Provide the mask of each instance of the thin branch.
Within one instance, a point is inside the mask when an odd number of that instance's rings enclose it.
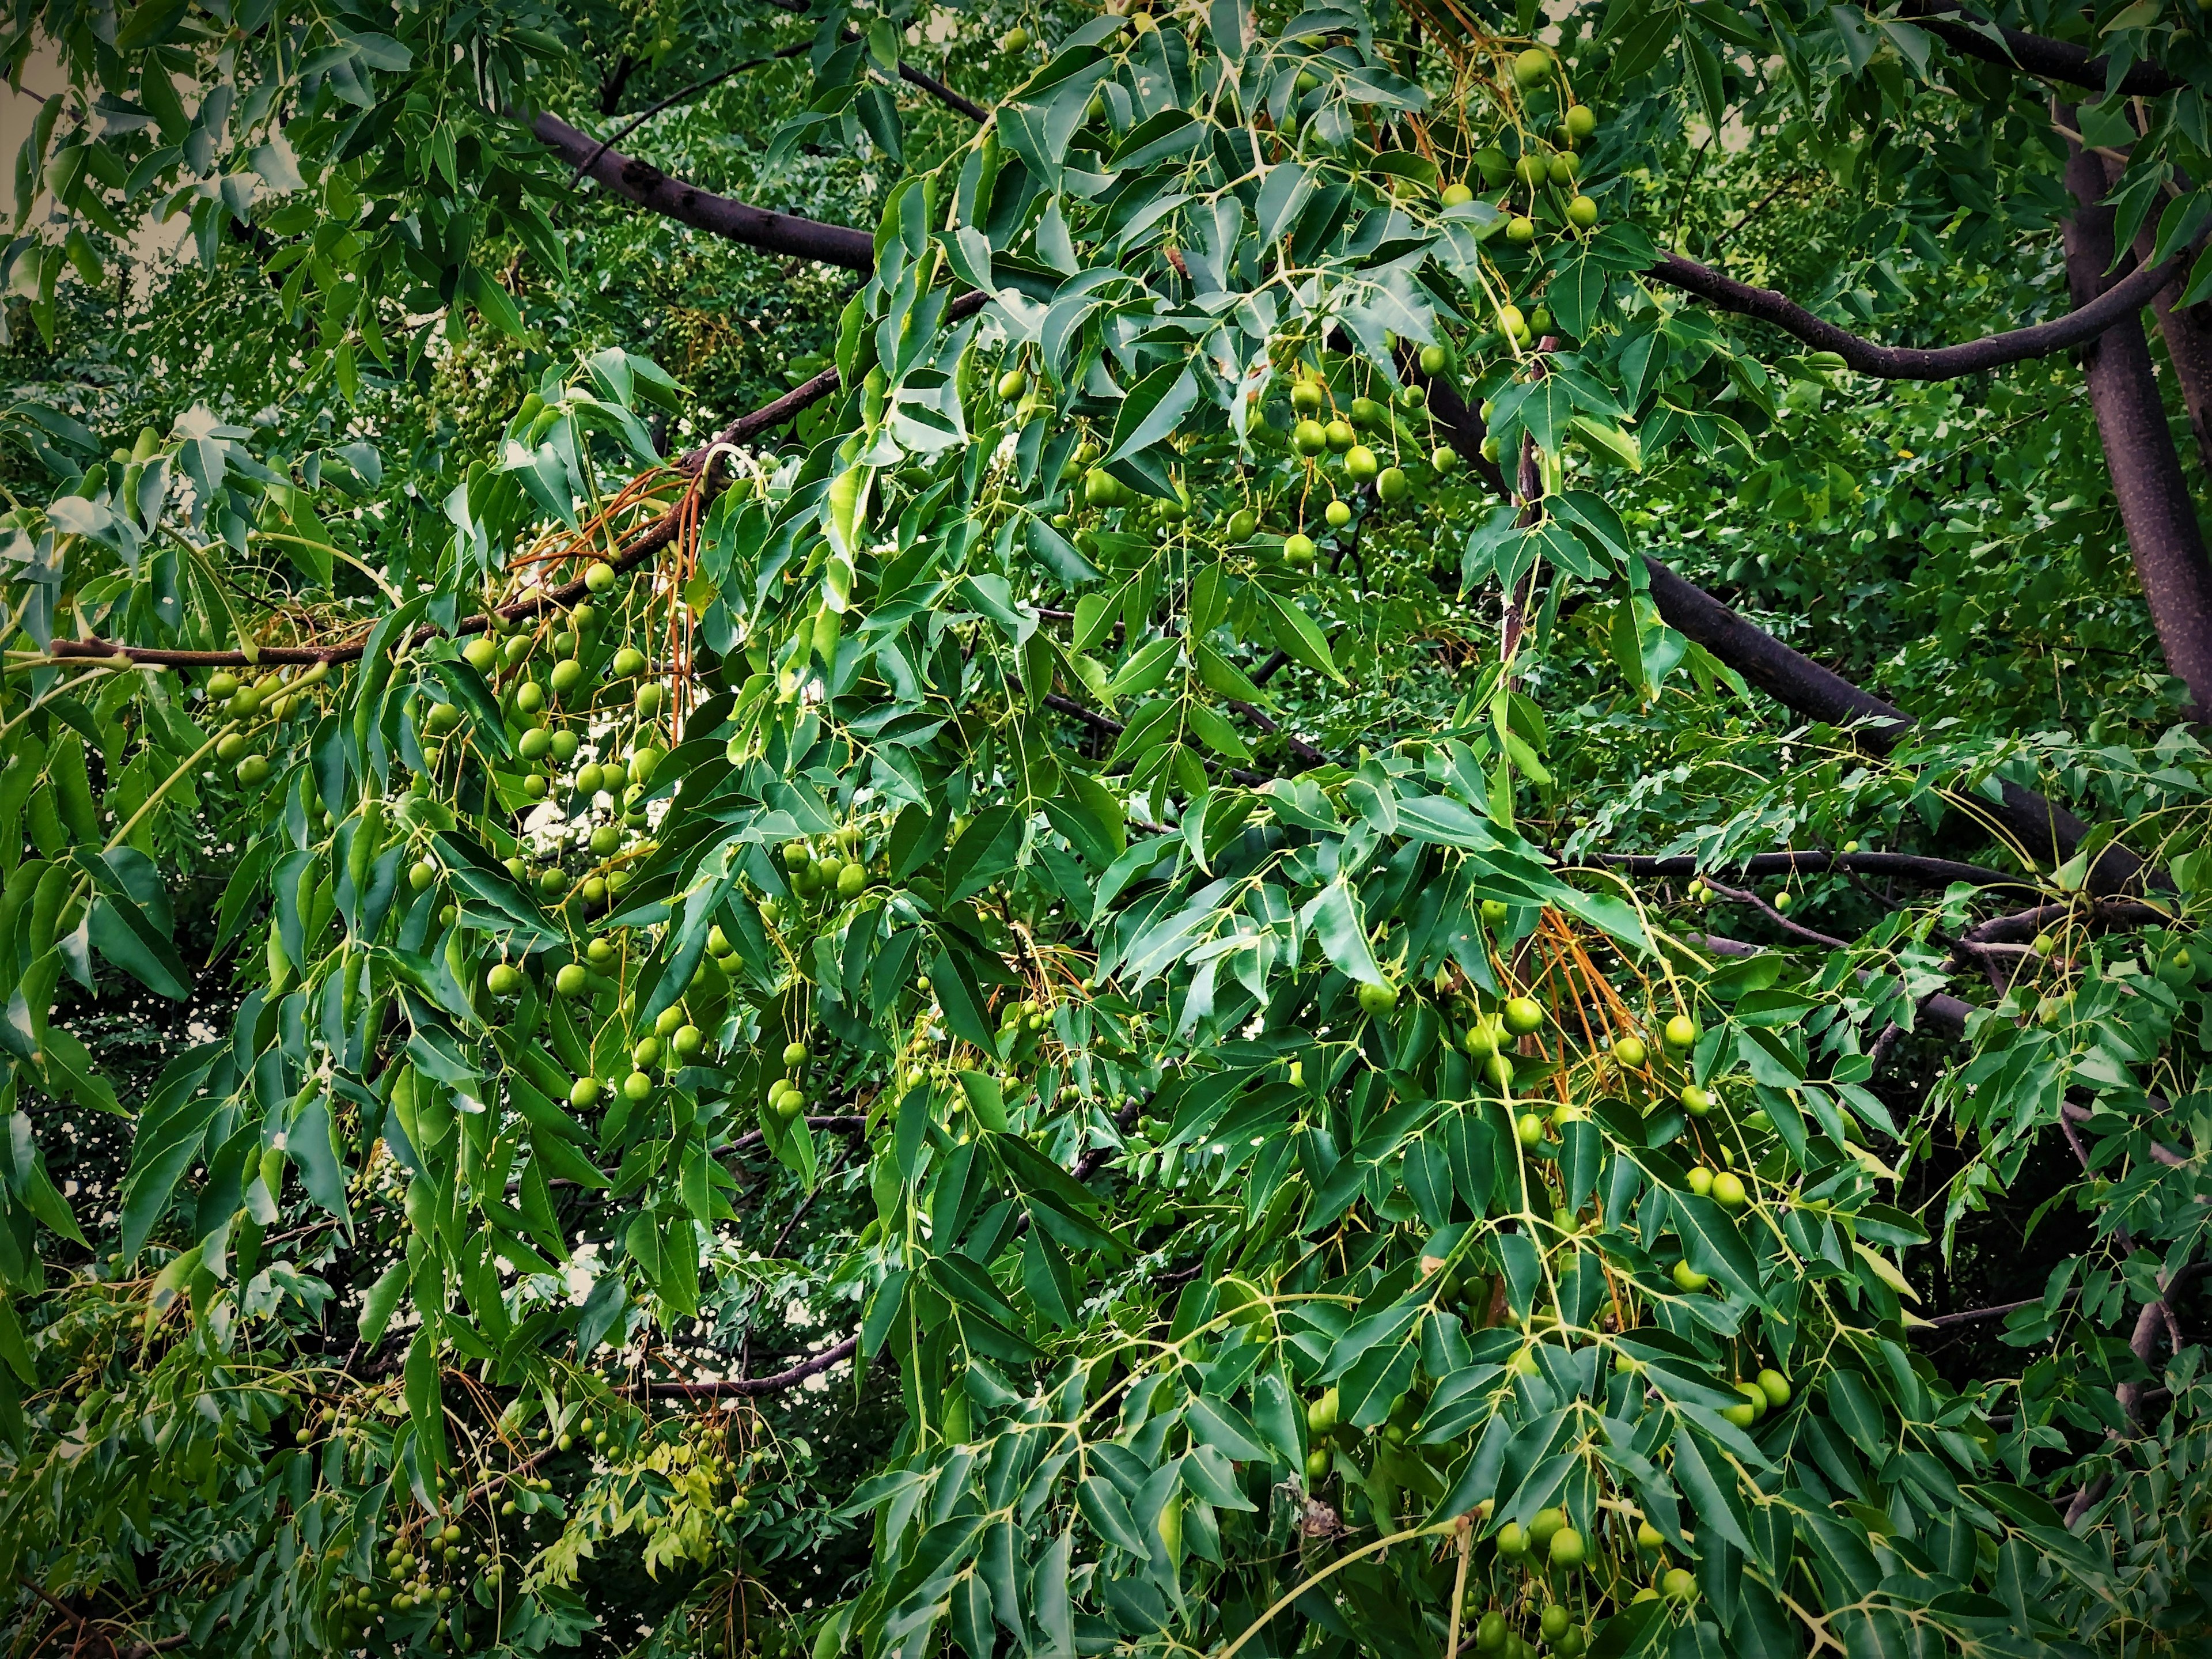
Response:
[[[1815,349],[1835,353],[1857,373],[1884,379],[1940,381],[2053,354],[2087,343],[2136,312],[2189,266],[2194,246],[2154,267],[2137,270],[2076,310],[2051,321],[1953,346],[1929,349],[1885,346],[1832,324],[1776,291],[1742,283],[1670,251],[1644,274],[1650,278],[1696,295],[1721,308],[1772,325]]]
[[[685,1383],[665,1382],[630,1384],[614,1391],[626,1397],[675,1396],[693,1400],[738,1397],[755,1398],[785,1392],[852,1358],[858,1349],[859,1338],[857,1333],[809,1359],[781,1372],[757,1378],[735,1378],[710,1382]]]
[[[768,55],[748,59],[667,96],[644,111],[595,148],[586,160],[577,164],[569,179],[568,187],[571,191],[589,167],[612,148],[663,112],[750,70],[806,54],[811,50],[811,41],[799,43]]]
[[[1893,853],[1836,853],[1810,848],[1759,854],[1726,863],[1723,867],[1734,873],[1753,878],[1790,874],[1846,873],[1902,877],[1938,885],[1962,883],[1979,887],[2012,889],[2033,893],[2042,890],[2033,882],[1973,864],[1928,856]],[[1625,873],[1640,877],[1675,878],[1700,876],[1707,866],[1695,856],[1606,854],[1602,861]]]

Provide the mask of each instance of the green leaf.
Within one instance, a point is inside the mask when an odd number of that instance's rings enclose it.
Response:
[[[1334,663],[1326,640],[1302,608],[1297,603],[1268,592],[1267,596],[1274,622],[1274,637],[1279,647],[1291,659],[1313,670],[1325,674],[1340,685],[1348,684]]]
[[[1172,433],[1182,418],[1197,401],[1200,392],[1194,374],[1187,364],[1171,362],[1152,372],[1132,389],[1119,406],[1103,465],[1125,459],[1151,447]]]
[[[1357,900],[1346,882],[1340,880],[1323,889],[1300,913],[1299,924],[1316,939],[1331,964],[1349,978],[1361,983],[1381,985],[1386,982],[1373,957]]]

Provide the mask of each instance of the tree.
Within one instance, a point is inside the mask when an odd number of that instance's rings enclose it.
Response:
[[[60,76],[17,163],[0,899],[9,1133],[0,1183],[0,1554],[21,1643],[91,1652],[1381,1653],[2193,1652],[2207,1634],[2202,1298],[2212,883],[2212,580],[2179,430],[2203,430],[2208,58],[2192,14],[1954,5],[1115,10],[233,9],[147,1],[126,14],[19,7],[15,75]]]

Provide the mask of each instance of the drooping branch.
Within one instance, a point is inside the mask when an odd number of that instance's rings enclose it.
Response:
[[[1645,273],[1650,279],[1697,295],[1720,308],[1772,325],[1815,349],[1836,353],[1856,372],[1886,379],[1928,381],[1948,380],[2051,355],[2085,343],[2129,317],[2188,269],[2193,249],[2182,251],[2157,267],[2136,270],[2118,284],[2048,322],[1944,348],[1909,348],[1882,345],[1825,320],[1777,291],[1747,284],[1669,252]]]
[[[1995,26],[1953,0],[1905,0],[1900,16],[1932,34],[1960,54],[2104,94],[2110,82],[2110,58],[2093,56],[2082,46],[2007,27]],[[2185,83],[2156,64],[2137,62],[2124,71],[2118,90],[2129,96],[2153,96],[2180,88]]]
[[[742,61],[663,98],[626,123],[590,152],[586,160],[576,164],[570,178],[571,187],[603,154],[666,110],[710,90],[740,74],[777,62],[804,55],[811,50],[811,42],[799,42],[773,53]]]
[[[1961,882],[1979,887],[2035,892],[2041,890],[2030,882],[1973,864],[1934,857],[1894,853],[1836,853],[1814,849],[1760,854],[1720,864],[1710,864],[1692,856],[1606,854],[1603,862],[1632,876],[1667,878],[1696,877],[1712,868],[1753,878],[1834,872],[1885,877],[1939,885]]]
[[[573,167],[580,169],[612,193],[687,225],[766,252],[811,260],[861,272],[873,270],[874,240],[868,233],[759,208],[697,188],[645,162],[604,147],[550,112],[544,112],[532,123],[535,134]]]

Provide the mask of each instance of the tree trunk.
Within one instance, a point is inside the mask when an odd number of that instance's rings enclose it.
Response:
[[[2153,296],[2152,304],[2191,427],[2203,466],[2212,476],[2212,307],[2202,304],[2182,307],[2174,303],[2187,285],[2189,271],[2186,268],[2176,282]],[[2138,269],[2149,265],[2154,246],[2157,215],[2151,215],[2136,237],[2134,253]],[[2124,168],[2109,156],[2103,159],[2108,191],[2117,184]]]
[[[2082,350],[2083,367],[2101,442],[2137,573],[2170,672],[2183,681],[2193,703],[2191,719],[2212,721],[2212,571],[2170,432],[2139,318],[2129,318],[2110,328]],[[2106,188],[2103,161],[2069,139],[2066,182],[2078,205],[2063,229],[2068,279],[2076,307],[2102,292],[2115,258],[2113,213],[2100,203]],[[2075,125],[2071,110],[2061,112],[2065,125]]]

